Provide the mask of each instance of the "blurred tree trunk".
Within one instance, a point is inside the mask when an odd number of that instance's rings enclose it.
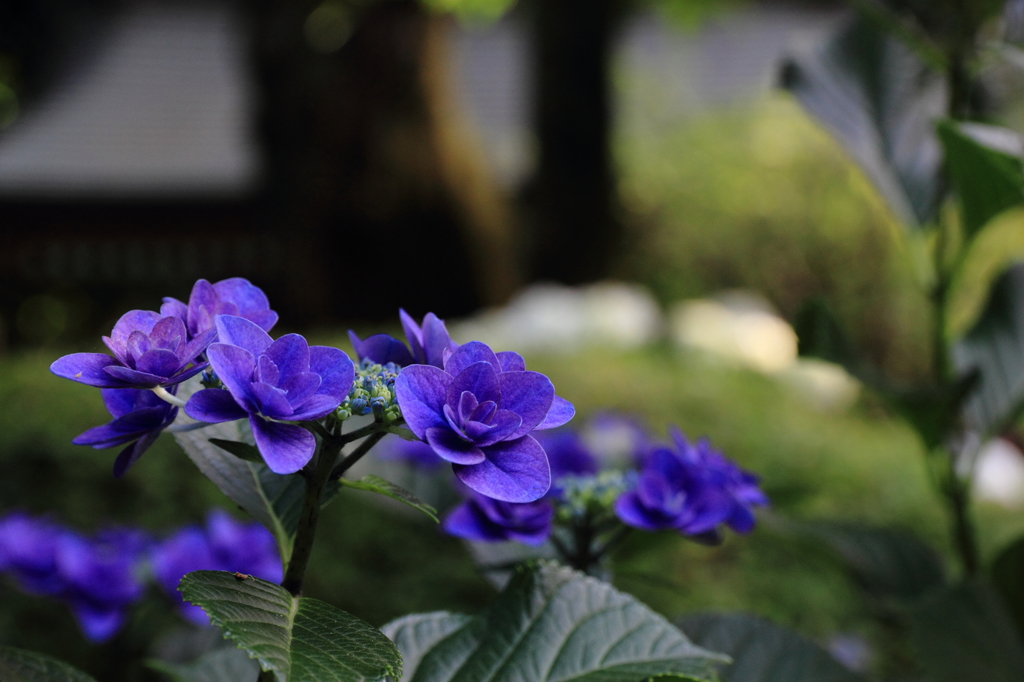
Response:
[[[513,290],[516,274],[507,256],[510,241],[505,201],[458,124],[446,54],[446,19],[429,14],[414,0],[384,0],[366,5],[300,0],[253,0],[257,75],[261,86],[262,131],[271,170],[265,193],[266,213],[290,238],[291,248],[287,258],[289,297],[303,304],[305,322],[328,322],[336,318],[390,319],[401,305],[413,313],[466,314],[481,304],[499,302]],[[354,29],[341,46],[325,54],[307,41],[313,11],[327,6],[341,21],[323,25],[322,31]]]
[[[610,142],[611,120],[610,64],[615,27],[624,10],[623,0],[536,0],[530,5],[535,97],[534,128],[538,150],[538,166],[523,195],[526,224],[525,256],[531,277],[577,284],[606,277],[622,236]]]

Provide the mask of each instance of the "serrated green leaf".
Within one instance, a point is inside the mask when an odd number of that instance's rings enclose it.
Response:
[[[378,476],[372,475],[367,475],[356,481],[344,479],[339,479],[341,485],[355,489],[380,494],[396,500],[422,512],[438,523],[437,510],[430,505],[420,500],[407,490]]]
[[[382,630],[394,638],[413,662],[405,682],[614,682],[639,682],[656,675],[671,675],[700,680],[714,679],[713,664],[729,660],[723,656],[694,645],[677,628],[633,598],[596,579],[547,561],[521,567],[490,608],[472,618],[436,613],[403,618],[386,625]]]
[[[901,529],[840,522],[809,522],[793,526],[796,530],[816,539],[831,550],[843,564],[857,584],[874,597],[908,604],[928,592],[945,585],[944,566],[938,554],[910,533]]]
[[[963,406],[964,419],[971,428],[986,435],[1000,432],[1015,419],[1024,400],[1024,263],[1018,262],[1007,269],[994,284],[983,312],[977,323],[965,337],[953,345],[951,354],[954,367],[964,377],[977,373],[977,379]]]
[[[377,629],[353,616],[316,599],[292,597],[283,587],[254,578],[239,579],[232,573],[217,571],[197,571],[186,575],[178,586],[185,600],[204,609],[213,623],[221,628],[227,638],[256,658],[264,670],[273,670],[279,682],[379,682],[389,676],[401,677],[401,657],[395,645]]]
[[[1020,682],[1024,665],[1024,648],[1010,618],[998,597],[987,583],[977,580],[945,589],[925,600],[914,609],[911,616],[911,641],[917,653],[918,660],[928,676],[929,682],[963,682],[967,680],[983,680],[987,682]]]
[[[981,143],[970,134],[972,130],[976,135],[990,126],[983,127],[978,124],[964,124],[946,120],[937,125],[939,137],[944,147],[946,167],[959,196],[962,210],[962,223],[967,239],[971,239],[986,223],[1000,213],[1024,202],[1024,171],[1019,157],[992,148]]]
[[[852,16],[837,25],[836,30],[814,49],[799,53],[784,63],[781,74],[782,86],[791,92],[808,112],[824,125],[865,173],[897,217],[906,225],[924,225],[934,219],[940,199],[941,150],[931,122],[944,115],[945,102],[944,85],[941,75],[933,71],[906,45],[863,17]]]
[[[259,463],[263,462],[257,446],[237,441],[210,438],[209,442],[235,456],[246,461]]]
[[[1019,635],[1024,639],[1024,537],[1020,537],[1001,552],[991,566],[990,574],[994,586],[1002,598],[1008,612],[1014,619]]]
[[[45,655],[5,646],[0,646],[0,679],[4,682],[96,682],[93,678],[63,662]]]
[[[245,652],[234,647],[226,646],[205,653],[192,663],[184,664],[173,664],[157,661],[148,661],[148,666],[171,677],[174,682],[228,682],[237,680],[243,682],[256,682],[260,670],[257,662],[249,658]]]
[[[865,679],[848,670],[817,645],[795,632],[766,620],[747,614],[709,614],[691,615],[678,620],[677,625],[696,643],[709,649],[728,654],[732,659],[732,664],[722,667],[720,674],[722,682],[855,682]]]

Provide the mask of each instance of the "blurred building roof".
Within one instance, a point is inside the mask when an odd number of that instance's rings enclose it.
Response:
[[[253,88],[246,64],[246,48],[241,21],[227,9],[214,4],[203,6],[136,6],[104,28],[80,58],[72,60],[62,79],[44,98],[22,112],[21,118],[0,134],[0,196],[23,198],[120,198],[224,197],[241,195],[253,188],[260,174],[260,158],[253,134]]]

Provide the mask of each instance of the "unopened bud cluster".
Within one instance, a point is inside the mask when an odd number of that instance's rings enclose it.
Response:
[[[372,415],[388,424],[397,421],[401,418],[401,412],[395,397],[394,383],[401,368],[394,363],[378,364],[365,358],[356,369],[356,377],[351,391],[335,412],[337,419],[342,422],[353,416]]]
[[[556,512],[559,519],[565,521],[607,511],[612,507],[615,501],[630,485],[630,474],[619,471],[610,470],[594,475],[566,475],[554,482],[560,493],[557,497]]]

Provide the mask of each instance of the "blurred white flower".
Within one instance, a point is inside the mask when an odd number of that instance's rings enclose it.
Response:
[[[1024,508],[1024,455],[1015,445],[1004,439],[996,438],[985,443],[978,453],[973,475],[973,491],[977,499],[993,502],[1014,509]]]

